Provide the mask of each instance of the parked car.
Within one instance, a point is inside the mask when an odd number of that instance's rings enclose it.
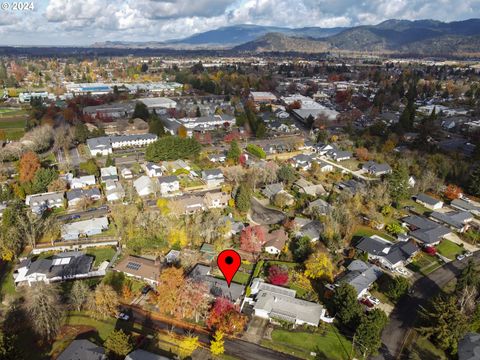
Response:
[[[467,251],[464,255],[466,256],[464,257],[469,257],[473,256],[473,253],[469,251]]]
[[[466,256],[463,254],[459,254],[456,258],[458,259],[456,260],[463,261],[461,260],[465,259]]]
[[[372,303],[372,304],[376,306],[380,304],[380,300],[370,295],[371,296],[367,296],[367,300]]]
[[[367,299],[369,298],[362,298],[360,301],[360,303],[364,305],[369,308],[373,308],[374,306],[374,304]]]
[[[152,287],[148,285],[147,285],[143,287],[141,293],[143,295],[145,295],[152,290]]]
[[[130,316],[123,311],[121,312],[117,315],[117,318],[121,320],[128,321],[130,318]]]
[[[407,276],[409,275],[408,271],[406,269],[402,268],[396,268],[396,271],[402,275]]]
[[[435,247],[431,246],[424,246],[422,250],[429,255],[434,256],[437,254],[437,249]]]

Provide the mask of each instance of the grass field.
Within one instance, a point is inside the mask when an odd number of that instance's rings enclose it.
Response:
[[[16,291],[14,283],[13,275],[14,267],[12,262],[8,262],[0,261],[0,299],[3,299],[7,295],[15,295]]]
[[[373,235],[377,235],[387,240],[391,241],[395,241],[395,239],[390,235],[385,232],[373,229],[367,226],[361,225],[360,227],[359,225],[353,235],[355,237],[369,237]]]
[[[24,135],[25,129],[26,121],[29,115],[27,111],[22,109],[10,108],[0,108],[0,129],[4,131],[8,140],[16,140],[20,138]]]
[[[437,248],[438,253],[452,260],[459,254],[463,253],[464,249],[464,248],[449,240],[443,239],[440,243],[436,248]]]
[[[305,359],[312,359],[316,358],[310,354],[314,351],[321,359],[342,360],[350,359],[350,356],[352,347],[351,342],[346,339],[333,325],[328,325],[325,334],[321,334],[301,332],[297,332],[282,330],[274,330],[272,333],[272,340],[266,340],[262,341],[262,345],[269,348],[296,356]]]

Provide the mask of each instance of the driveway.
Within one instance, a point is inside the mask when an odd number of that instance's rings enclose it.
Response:
[[[417,316],[417,310],[424,305],[452,280],[459,275],[467,263],[469,258],[460,261],[456,260],[444,265],[427,276],[419,279],[412,285],[413,294],[406,296],[399,301],[391,314],[389,322],[382,334],[382,345],[379,355],[374,357],[375,360],[391,360],[398,359],[402,352],[407,335],[414,327]],[[480,264],[480,252],[477,252],[471,257],[477,265]]]
[[[465,250],[472,252],[479,250],[480,249],[476,246],[468,243],[459,238],[459,236],[453,232],[444,237],[446,238],[445,239],[449,240],[459,245],[464,247]]]
[[[267,327],[269,322],[265,319],[255,316],[254,315],[249,323],[246,331],[242,338],[243,340],[259,344],[263,338]]]
[[[277,224],[283,221],[287,216],[281,211],[273,209],[268,208],[261,204],[259,200],[253,197],[251,201],[251,205],[250,216],[253,222],[257,224],[264,225],[270,225]]]

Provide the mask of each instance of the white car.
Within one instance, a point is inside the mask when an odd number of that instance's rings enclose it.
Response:
[[[466,256],[464,257],[469,257],[473,256],[473,253],[469,251],[464,254]]]
[[[380,304],[380,300],[372,296],[367,296],[368,301],[369,301],[376,306]]]
[[[397,268],[396,271],[402,275],[407,276],[409,275],[408,271],[406,269],[402,268]]]
[[[128,321],[130,317],[129,316],[129,315],[122,312],[118,314],[117,317],[119,319],[126,321]]]
[[[466,256],[462,254],[459,255],[455,258],[458,258],[456,259],[460,261],[464,259],[465,259]]]

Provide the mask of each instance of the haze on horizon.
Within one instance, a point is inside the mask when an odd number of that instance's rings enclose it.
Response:
[[[313,26],[324,27],[351,26],[376,24],[388,19],[405,19],[409,20],[432,19],[443,21],[454,21],[480,17],[480,0],[465,0],[461,2],[450,0],[374,0],[362,2],[355,0],[195,0],[126,0],[122,1],[110,0],[33,0],[35,11],[0,11],[0,45],[56,45],[83,46],[102,41],[160,41],[182,38],[198,33],[229,25],[248,24],[290,27],[294,28]]]

